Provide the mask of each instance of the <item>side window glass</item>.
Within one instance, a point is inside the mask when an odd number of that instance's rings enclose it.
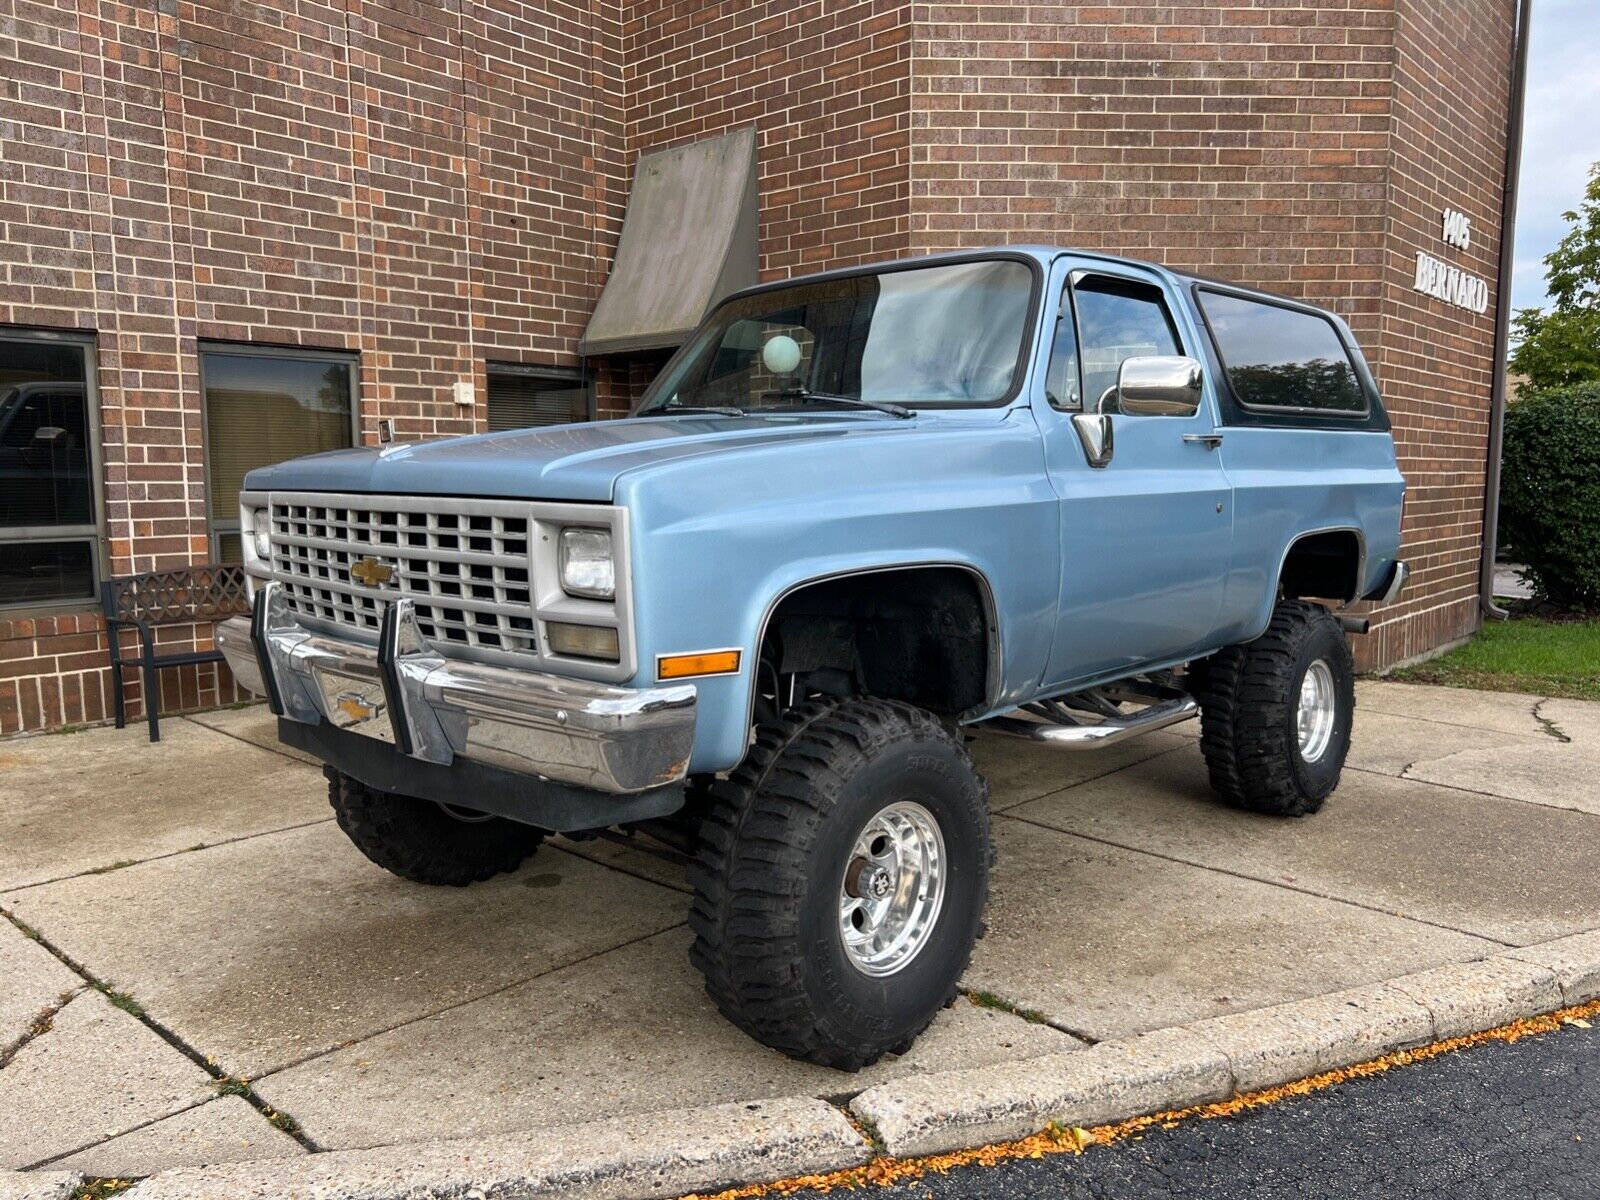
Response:
[[[1182,354],[1180,341],[1159,289],[1143,283],[1101,276],[1091,276],[1078,280],[1074,286],[1081,349],[1084,404],[1090,411],[1115,411],[1115,390],[1122,361],[1130,357]]]
[[[1061,411],[1082,411],[1082,399],[1077,334],[1074,325],[1070,294],[1065,288],[1061,295],[1050,356],[1045,377],[1046,397],[1051,406]]]
[[[1362,415],[1368,405],[1348,352],[1334,327],[1326,318],[1312,313],[1204,289],[1200,293],[1201,306],[1212,331],[1229,382],[1237,398],[1245,407],[1328,411],[1348,415]]]

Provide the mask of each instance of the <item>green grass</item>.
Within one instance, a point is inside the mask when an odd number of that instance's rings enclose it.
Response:
[[[1503,621],[1492,620],[1468,643],[1434,660],[1393,673],[1390,678],[1405,681],[1600,701],[1600,619],[1553,621],[1532,616]]]

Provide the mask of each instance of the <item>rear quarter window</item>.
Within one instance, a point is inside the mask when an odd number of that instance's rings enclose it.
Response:
[[[1316,314],[1230,294],[1200,290],[1197,297],[1213,337],[1230,387],[1242,406],[1254,409],[1307,410],[1359,417],[1367,412],[1367,399],[1348,353],[1332,322]]]

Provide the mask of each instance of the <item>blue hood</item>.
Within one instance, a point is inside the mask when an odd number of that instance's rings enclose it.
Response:
[[[916,422],[851,414],[821,414],[627,419],[476,435],[432,442],[398,444],[379,449],[350,449],[309,456],[249,472],[244,483],[247,491],[308,491],[389,494],[425,494],[605,502],[613,500],[617,480],[627,472],[659,463],[779,443],[840,438],[855,432],[883,432],[886,425],[913,426]]]

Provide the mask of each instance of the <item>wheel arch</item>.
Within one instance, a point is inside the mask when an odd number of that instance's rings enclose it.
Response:
[[[1334,525],[1304,531],[1293,537],[1283,551],[1275,578],[1274,595],[1289,598],[1315,597],[1353,603],[1361,598],[1366,573],[1367,551],[1365,536],[1359,527],[1352,525]]]
[[[908,575],[945,572],[969,582],[977,599],[983,623],[984,661],[982,692],[976,703],[964,707],[958,717],[984,710],[995,703],[1002,690],[1004,674],[1003,637],[997,600],[991,580],[982,568],[968,561],[938,559],[934,560],[894,561],[821,573],[795,580],[776,592],[767,603],[757,627],[753,649],[756,667],[752,674],[746,697],[746,724],[753,724],[757,696],[761,685],[760,658],[773,627],[773,621],[787,604],[811,590],[850,581],[900,574]]]

